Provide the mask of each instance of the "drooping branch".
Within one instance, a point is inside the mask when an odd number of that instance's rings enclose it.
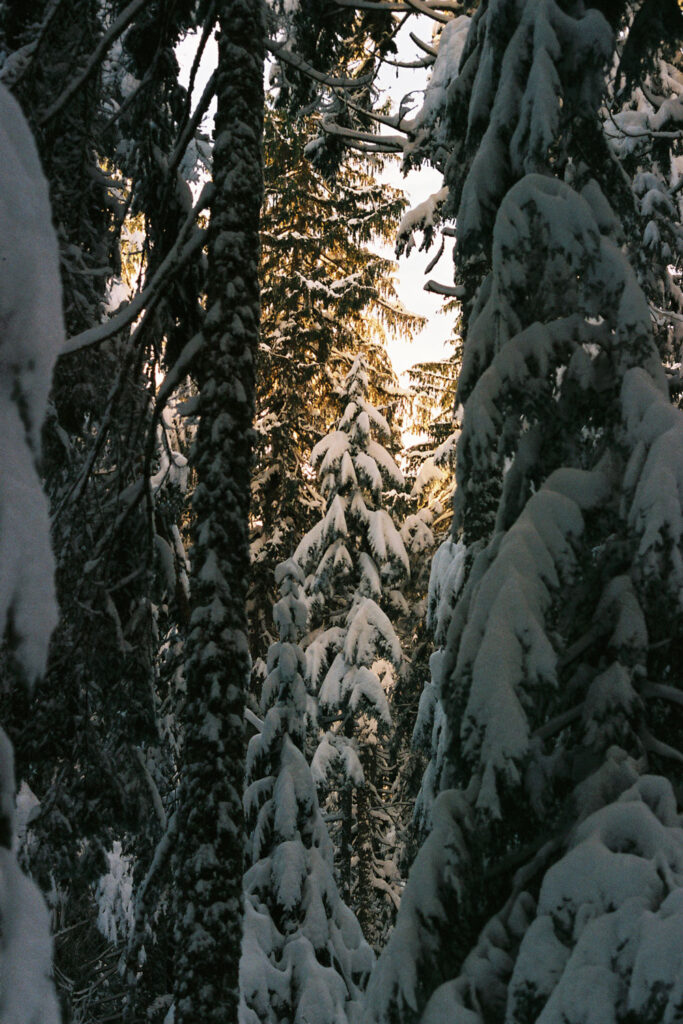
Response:
[[[213,185],[206,184],[197,202],[187,216],[171,249],[145,288],[118,313],[109,320],[67,339],[60,353],[63,356],[106,340],[133,322],[167,283],[170,276],[175,273],[201,250],[206,241],[206,232],[196,227],[198,215],[210,204],[213,193]]]

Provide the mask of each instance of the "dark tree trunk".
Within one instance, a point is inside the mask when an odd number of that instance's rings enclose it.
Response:
[[[246,599],[249,565],[248,524],[254,395],[254,366],[259,324],[258,258],[262,173],[264,14],[260,0],[226,0],[220,5],[219,72],[214,157],[215,196],[212,205],[209,250],[209,278],[204,346],[196,369],[200,392],[200,424],[194,456],[196,477],[191,630],[187,646],[187,698],[184,713],[184,757],[180,803],[180,830],[175,869],[177,898],[175,1024],[229,1024],[237,1019],[242,897],[243,851],[242,797],[244,765],[243,707],[250,668],[247,640]]]

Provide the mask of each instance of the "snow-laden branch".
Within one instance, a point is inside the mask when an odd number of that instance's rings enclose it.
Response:
[[[425,291],[440,295],[457,298],[463,298],[467,290],[461,286],[451,286],[440,283],[430,278],[423,287]]]
[[[463,9],[462,3],[457,0],[436,0],[436,2],[425,2],[420,4],[419,8],[409,0],[402,2],[398,0],[334,0],[336,5],[342,7],[350,7],[361,10],[370,10],[382,12],[411,13],[427,13],[427,16],[434,17],[434,12],[445,11],[456,13],[461,13]]]
[[[338,124],[331,115],[325,115],[322,120],[322,128],[326,133],[339,136],[353,142],[360,142],[376,147],[376,151],[397,153],[403,152],[405,141],[400,135],[375,135],[371,133],[345,127]]]
[[[204,246],[206,237],[206,231],[195,226],[199,213],[209,205],[213,192],[213,185],[208,183],[203,189],[199,199],[187,216],[173,245],[146,287],[118,313],[107,321],[67,339],[59,355],[65,355],[101,342],[112,336],[133,322],[156,296],[171,274],[182,266]]]
[[[334,88],[351,89],[367,84],[372,81],[373,76],[369,74],[355,78],[345,78],[328,75],[318,71],[301,58],[274,40],[269,39],[265,41],[267,49],[276,57],[281,59],[295,68],[302,73],[316,81]]]
[[[436,7],[431,5],[423,0],[406,0],[407,6],[415,12],[428,17],[442,24],[446,24],[450,19],[447,15],[439,12]]]
[[[148,0],[132,0],[104,34],[88,60],[82,72],[74,78],[42,116],[38,122],[41,127],[54,118],[86,82],[99,66],[104,55],[112,44],[124,31],[136,15],[146,4]]]
[[[5,62],[0,71],[0,81],[9,88],[14,88],[17,84],[23,78],[31,64],[33,58],[39,47],[63,0],[51,0],[45,13],[36,36],[28,43],[10,55]]]
[[[664,700],[678,704],[683,705],[683,691],[669,685],[658,683],[648,683],[641,691],[642,696]]]

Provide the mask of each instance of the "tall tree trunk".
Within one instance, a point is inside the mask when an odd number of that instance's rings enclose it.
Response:
[[[265,22],[261,0],[225,0],[220,6],[218,103],[214,153],[215,196],[212,205],[209,250],[209,276],[205,340],[198,367],[200,424],[194,456],[196,475],[191,630],[187,646],[187,698],[184,713],[184,758],[180,802],[180,831],[175,869],[177,898],[175,1024],[226,1024],[237,1019],[242,897],[243,851],[242,795],[244,764],[243,706],[250,665],[246,632],[246,593],[249,564],[248,523],[254,394],[254,363],[259,327],[258,257],[262,170],[263,70]]]

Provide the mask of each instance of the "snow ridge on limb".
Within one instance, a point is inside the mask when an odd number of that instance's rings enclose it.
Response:
[[[437,988],[420,1018],[422,1024],[438,1024],[447,1006],[450,1020],[463,1024],[482,1024],[491,1018],[510,1024],[604,1024],[633,1019],[646,1024],[672,1024],[677,1019],[683,988],[678,937],[683,926],[683,831],[672,785],[662,777],[638,774],[637,765],[616,748],[602,775],[612,775],[613,801],[586,816],[574,829],[560,857],[545,871],[537,898],[525,888],[532,874],[521,869],[515,877],[515,888],[505,907],[487,924],[464,964],[459,977]],[[537,867],[548,864],[552,850],[546,847],[537,854]]]
[[[306,628],[306,606],[301,594],[303,575],[295,561],[289,560],[275,570],[281,596],[273,611],[281,639],[268,649],[268,673],[262,698],[265,715],[261,731],[250,740],[247,759],[247,784],[244,803],[248,835],[244,935],[240,972],[240,1024],[279,1024],[283,1019],[321,1024],[345,1024],[351,1020],[362,986],[374,959],[351,910],[342,902],[334,877],[333,847],[321,815],[312,774],[303,753],[307,697],[304,679],[305,661],[299,641]]]

